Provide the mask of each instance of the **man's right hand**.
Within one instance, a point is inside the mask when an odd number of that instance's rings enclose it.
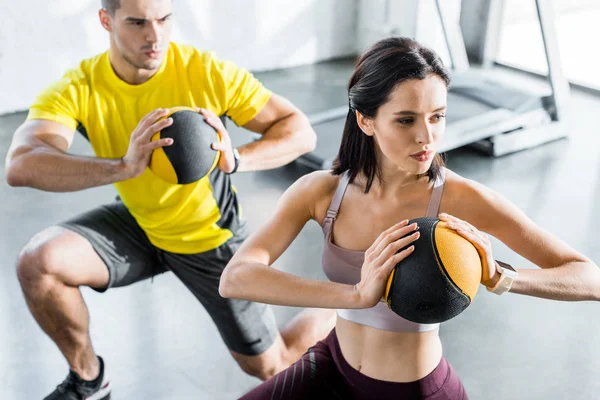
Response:
[[[130,178],[134,178],[142,174],[149,164],[151,155],[154,150],[160,147],[170,146],[173,142],[172,138],[161,139],[154,141],[151,140],[154,134],[167,127],[172,124],[172,118],[161,119],[169,113],[169,109],[156,109],[143,117],[131,135],[127,154],[121,159],[124,164]]]

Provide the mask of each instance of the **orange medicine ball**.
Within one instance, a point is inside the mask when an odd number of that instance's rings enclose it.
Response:
[[[173,107],[163,119],[171,117],[173,121],[171,125],[156,133],[153,137],[153,141],[165,138],[173,138],[173,145],[159,148],[153,151],[149,165],[150,170],[165,181],[174,184],[188,184],[198,181],[210,173],[217,165],[220,153],[212,149],[211,144],[220,140],[217,131],[205,121],[203,116],[193,109],[188,107]]]
[[[384,300],[393,311],[405,319],[418,323],[426,324],[439,323],[455,317],[467,308],[475,298],[482,276],[482,263],[478,252],[474,245],[437,218],[425,217],[411,220],[409,224],[415,222],[419,225],[420,237],[412,243],[415,247],[413,253],[399,263],[392,271],[388,280],[384,296]]]

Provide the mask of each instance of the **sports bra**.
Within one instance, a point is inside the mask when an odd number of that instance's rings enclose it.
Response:
[[[349,175],[347,170],[341,177],[336,191],[333,197],[322,225],[325,238],[325,242],[322,255],[322,266],[325,274],[330,281],[352,285],[357,284],[361,279],[361,268],[364,261],[364,252],[344,249],[334,244],[332,238],[333,225],[338,213],[338,211],[349,182]],[[420,324],[404,319],[392,311],[385,302],[381,301],[373,307],[365,309],[338,309],[337,314],[343,319],[379,329],[397,332],[424,332],[437,329],[440,324]],[[445,172],[442,168],[441,178],[435,181],[426,216],[437,217],[445,179]]]

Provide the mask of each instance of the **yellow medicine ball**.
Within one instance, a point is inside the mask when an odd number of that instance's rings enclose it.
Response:
[[[415,247],[413,253],[399,263],[392,271],[388,280],[384,296],[384,300],[393,311],[402,317],[413,322],[426,324],[439,323],[455,317],[467,308],[475,298],[482,276],[482,263],[478,252],[474,245],[455,231],[447,227],[444,221],[431,217],[412,219],[409,224],[416,222],[419,227],[420,237],[412,243]]]
[[[217,166],[220,153],[212,149],[211,144],[220,140],[217,131],[205,121],[203,116],[194,109],[187,107],[173,107],[163,119],[171,117],[173,121],[171,125],[158,132],[152,137],[153,141],[165,138],[173,138],[173,145],[159,148],[153,151],[149,165],[150,170],[159,177],[172,184],[187,184],[195,182],[207,175]]]

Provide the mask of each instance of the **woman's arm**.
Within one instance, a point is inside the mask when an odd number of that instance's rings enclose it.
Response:
[[[514,251],[535,264],[542,269],[519,269],[517,278],[512,285],[511,292],[526,295],[550,299],[568,301],[595,300],[600,302],[600,268],[589,259],[572,248],[560,239],[536,225],[530,218],[507,199],[489,188],[470,180],[458,181],[461,205],[453,215],[470,223],[480,230],[497,238]]]
[[[372,307],[381,299],[387,277],[395,264],[410,254],[411,250],[395,253],[417,238],[412,236],[402,238],[416,228],[405,221],[391,228],[379,237],[366,257],[369,266],[363,272],[363,278],[359,284],[353,285],[304,278],[280,271],[270,267],[293,241],[308,221],[315,218],[315,205],[324,199],[330,199],[338,180],[327,172],[316,172],[301,178],[287,190],[280,200],[277,209],[269,221],[247,239],[227,265],[222,275],[218,292],[224,297],[238,298],[270,304],[302,307],[351,309]]]
[[[336,308],[356,308],[359,304],[358,294],[353,286],[342,284],[299,277],[270,267],[289,246],[309,220],[313,218],[315,198],[326,191],[325,176],[318,172],[302,177],[287,190],[279,201],[276,211],[267,222],[247,239],[229,262],[222,275],[218,292],[224,297],[240,298],[270,304],[305,307]]]

